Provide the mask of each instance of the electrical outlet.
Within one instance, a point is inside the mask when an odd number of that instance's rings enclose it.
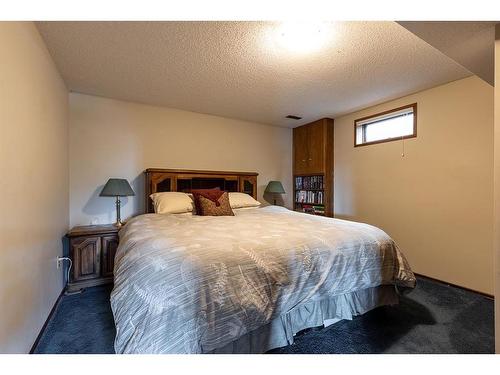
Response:
[[[56,261],[57,265],[57,269],[60,269],[62,264],[63,259],[62,257],[58,257]]]

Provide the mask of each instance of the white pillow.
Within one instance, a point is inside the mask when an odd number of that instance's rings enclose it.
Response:
[[[238,208],[257,207],[261,205],[261,203],[248,194],[239,192],[229,192],[229,199],[230,205],[232,209]]]
[[[164,214],[192,213],[194,209],[194,202],[192,198],[188,194],[181,192],[161,192],[149,195],[153,202],[155,213]]]

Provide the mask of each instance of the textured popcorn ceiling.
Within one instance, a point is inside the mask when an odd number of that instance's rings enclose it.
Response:
[[[469,76],[470,72],[395,22],[337,22],[324,24],[322,30],[328,37],[324,47],[309,53],[294,53],[275,43],[280,37],[279,22],[41,22],[37,25],[69,89],[77,92],[269,124],[293,127],[323,117],[333,117],[411,93]],[[304,117],[299,121],[284,119],[288,113]]]
[[[405,21],[398,23],[448,56],[456,61],[481,78],[493,86],[494,84],[494,56],[495,26],[496,22],[462,22],[454,21],[450,22],[418,21]]]

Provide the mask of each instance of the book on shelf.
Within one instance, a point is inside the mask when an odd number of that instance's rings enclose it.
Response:
[[[316,176],[296,176],[295,179],[295,189],[298,190],[324,190],[323,176],[319,175]]]
[[[324,215],[325,213],[324,206],[320,206],[305,204],[304,204],[300,207],[302,208],[297,209],[296,211],[313,214],[316,215]]]
[[[325,211],[324,206],[313,206],[313,211],[315,214],[319,214],[324,215],[325,213]]]
[[[296,192],[295,201],[298,203],[321,204],[323,204],[323,200],[324,194],[322,191],[315,191],[299,190],[297,191]]]

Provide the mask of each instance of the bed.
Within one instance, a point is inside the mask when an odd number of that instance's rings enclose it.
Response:
[[[330,320],[349,319],[379,306],[398,304],[398,295],[415,288],[415,278],[405,258],[393,240],[383,231],[370,225],[294,212],[282,207],[269,206],[263,208],[235,210],[235,216],[162,215],[149,213],[132,218],[120,232],[120,243],[115,260],[115,282],[111,300],[116,327],[115,349],[117,353],[262,353],[274,348],[292,344],[296,333],[306,328],[320,326]],[[146,176],[146,194],[157,191],[163,180],[154,173],[166,175],[175,180],[176,173],[155,170],[152,176]],[[232,185],[234,191],[244,190],[246,177],[237,176],[237,183]],[[246,184],[249,194],[255,195],[256,174],[247,175],[253,184],[251,192]],[[213,173],[205,176],[213,183]],[[170,181],[168,190],[178,185]]]

